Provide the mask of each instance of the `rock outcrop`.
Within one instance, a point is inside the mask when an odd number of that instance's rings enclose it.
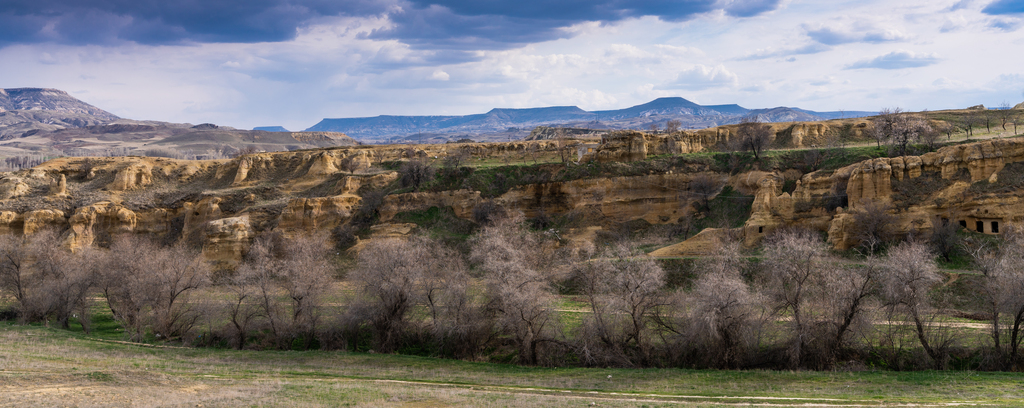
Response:
[[[204,255],[208,260],[223,262],[230,265],[239,262],[247,251],[250,244],[256,233],[251,224],[248,216],[242,216],[223,218],[210,221],[206,223],[203,232],[205,244],[203,250]]]
[[[49,196],[62,197],[68,195],[67,190],[67,183],[65,174],[60,174],[57,178],[51,181],[49,191]]]
[[[362,197],[352,194],[344,194],[336,196],[292,199],[281,213],[278,228],[286,232],[319,231],[329,230],[348,221],[351,217],[353,212],[359,205]]]
[[[192,161],[138,157],[114,158],[62,158],[0,178],[0,233],[31,234],[51,226],[68,230],[67,242],[72,249],[98,245],[119,234],[148,234],[202,245],[207,258],[230,263],[238,261],[256,235],[271,229],[287,234],[329,231],[347,224],[366,203],[366,192],[394,188],[399,177],[391,161],[424,158],[439,162],[451,154],[475,160],[515,157],[525,161],[534,152],[556,153],[556,141],[543,140],[526,142],[344,147],[301,151],[251,154],[228,160]],[[699,173],[754,198],[750,215],[742,228],[702,233],[672,253],[690,254],[712,247],[712,238],[739,235],[747,245],[755,245],[771,231],[784,226],[802,226],[827,232],[836,249],[856,245],[853,217],[868,201],[893,203],[898,233],[926,232],[943,217],[984,233],[998,233],[1010,224],[1024,221],[1024,194],[1016,183],[1024,165],[1024,139],[1000,139],[946,147],[925,155],[865,160],[836,170],[802,174],[796,170],[771,169],[729,175],[710,171],[718,165],[695,161],[667,169],[653,169],[643,175],[604,177],[588,173],[584,178],[506,186],[486,196],[461,184],[462,189],[391,194],[373,202],[377,223],[391,224],[399,213],[427,210],[432,207],[450,208],[455,217],[471,220],[474,208],[487,200],[528,217],[570,215],[582,220],[580,236],[597,236],[596,228],[607,228],[638,220],[653,224],[675,224],[692,212],[690,184]],[[620,162],[638,160],[651,155],[673,154],[713,149],[735,137],[734,126],[656,136],[631,131],[606,134],[602,143],[586,143],[585,160]],[[833,129],[821,123],[778,125],[793,144],[813,144]],[[548,172],[542,180],[561,180],[553,175],[575,174],[586,166],[637,170],[629,165],[600,165],[593,163],[540,165],[533,170]],[[849,122],[846,131],[857,128],[857,123]]]
[[[112,191],[125,191],[143,188],[151,184],[153,179],[152,167],[146,163],[132,163],[119,170],[115,174],[113,182],[106,187]]]
[[[31,191],[30,187],[19,178],[15,177],[6,177],[0,180],[0,200],[6,200],[26,195]]]
[[[865,203],[892,203],[895,183],[904,182],[924,176],[946,180],[945,186],[935,191],[914,191],[902,193],[914,195],[910,199],[917,203],[894,210],[897,219],[896,232],[902,234],[913,232],[926,233],[932,229],[936,219],[946,218],[963,224],[969,229],[987,233],[999,231],[999,227],[1024,221],[1016,205],[1017,197],[988,198],[967,193],[971,183],[994,183],[999,181],[998,173],[1009,163],[1024,162],[1024,139],[997,139],[962,145],[950,146],[922,155],[867,160],[830,172],[823,171],[803,175],[791,198],[795,207],[805,209],[798,214],[787,216],[782,208],[774,211],[784,216],[768,216],[763,205],[757,206],[745,230],[746,237],[751,237],[755,228],[764,231],[771,229],[778,225],[802,225],[828,231],[830,240],[837,249],[845,249],[856,245],[853,213],[861,210]],[[823,211],[827,211],[828,201],[844,195],[846,200],[845,210],[840,209],[829,215],[828,227],[822,227]],[[784,195],[775,198],[785,199]],[[746,239],[748,243],[756,240]]]

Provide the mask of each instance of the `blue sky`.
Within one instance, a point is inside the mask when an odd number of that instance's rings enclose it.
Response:
[[[192,123],[210,122],[242,128],[277,125],[300,131],[326,117],[469,114],[504,108],[574,105],[590,110],[623,108],[664,96],[681,96],[702,104],[737,103],[749,108],[793,106],[817,110],[937,109],[1024,102],[1024,0],[804,1],[788,0],[522,0],[514,2],[489,0],[249,0],[4,0],[0,7],[0,87],[56,87],[122,117]]]

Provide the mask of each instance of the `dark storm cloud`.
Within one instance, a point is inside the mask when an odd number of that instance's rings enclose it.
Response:
[[[514,2],[490,0],[247,0],[6,0],[0,12],[0,45],[31,42],[52,42],[76,44],[106,44],[129,41],[147,44],[160,44],[186,42],[278,42],[294,38],[298,28],[324,17],[389,15],[393,24],[390,28],[371,33],[370,38],[395,39],[422,48],[461,50],[500,49],[571,36],[563,28],[582,22],[615,22],[630,18],[652,16],[668,21],[684,21],[699,14],[719,10],[734,17],[749,17],[776,9],[780,0],[564,0],[525,0]]]
[[[982,11],[987,14],[992,15],[1019,14],[1024,14],[1024,2],[1017,0],[997,0],[987,5]]]
[[[107,43],[124,40],[148,44],[170,43],[187,41],[202,42],[250,42],[281,41],[293,38],[297,28],[318,17],[341,15],[369,15],[383,12],[389,4],[367,0],[334,1],[328,0],[184,0],[177,1],[156,0],[9,0],[4,2],[0,21],[13,22],[19,26],[18,31],[0,29],[0,43],[53,41],[64,43]]]
[[[531,43],[572,37],[564,28],[583,22],[616,22],[631,18],[653,16],[665,21],[684,21],[700,14],[718,10],[737,17],[748,17],[778,8],[779,0],[629,0],[568,0],[562,1],[540,0],[527,0],[512,2],[505,0],[411,0],[400,12],[390,14],[396,26],[372,33],[371,38],[397,38],[409,44],[426,48],[457,49],[503,49]]]

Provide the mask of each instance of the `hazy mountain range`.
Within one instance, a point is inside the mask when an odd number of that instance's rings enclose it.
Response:
[[[18,162],[30,165],[50,157],[66,156],[144,155],[183,158],[219,158],[245,151],[276,151],[351,145],[359,143],[343,134],[330,132],[272,132],[253,130],[243,130],[209,124],[173,123],[124,119],[75,98],[63,91],[43,88],[19,88],[15,89],[0,89],[0,157],[31,156],[34,160]]]
[[[279,126],[259,127],[251,131],[206,124],[198,125],[124,119],[75,98],[63,91],[43,88],[0,89],[0,156],[25,155],[51,156],[60,155],[167,154],[164,150],[181,153],[188,157],[215,157],[225,152],[238,151],[246,147],[269,151],[356,144],[351,135],[365,142],[399,142],[436,143],[466,138],[482,141],[501,141],[523,139],[537,126],[560,126],[599,130],[664,128],[668,120],[679,120],[683,128],[703,128],[738,122],[751,115],[768,122],[813,121],[843,117],[870,116],[874,112],[820,112],[784,107],[751,110],[738,105],[700,105],[680,97],[660,98],[644,104],[617,110],[587,111],[575,106],[563,106],[521,109],[493,109],[486,113],[460,116],[381,116],[365,118],[325,119],[303,132],[290,132]]]
[[[506,134],[517,130],[527,133],[534,127],[557,125],[596,129],[647,129],[654,123],[662,129],[669,120],[679,120],[684,128],[703,128],[740,122],[744,117],[755,116],[765,122],[814,121],[838,118],[872,116],[874,112],[851,111],[847,112],[818,112],[796,108],[783,107],[751,110],[735,104],[721,105],[700,105],[680,97],[665,97],[644,104],[618,110],[586,111],[575,106],[565,106],[519,109],[493,109],[486,113],[460,116],[398,116],[384,115],[373,117],[325,119],[306,130],[342,132],[363,141],[378,141],[402,139],[416,139],[418,134],[434,137],[441,135],[472,137],[499,133]]]

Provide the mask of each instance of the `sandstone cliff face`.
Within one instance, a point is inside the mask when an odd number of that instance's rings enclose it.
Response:
[[[108,202],[100,202],[88,206],[79,208],[68,220],[71,232],[68,238],[68,244],[73,250],[91,246],[95,243],[98,235],[113,235],[134,232],[137,226],[138,218],[134,212],[121,206]]]
[[[328,197],[292,199],[282,212],[279,219],[278,228],[286,232],[321,231],[329,230],[348,221],[351,217],[353,212],[359,205],[362,198],[352,193]]]
[[[603,136],[601,145],[592,156],[584,156],[584,161],[595,160],[599,162],[628,162],[646,159],[648,153],[647,144],[647,139],[643,133],[634,131],[627,131],[625,132],[617,132]]]
[[[19,178],[13,177],[4,177],[0,182],[0,199],[5,200],[26,195],[30,192],[30,187]]]
[[[151,184],[153,179],[152,166],[147,163],[131,163],[115,172],[114,181],[106,187],[112,191],[124,191],[143,188]]]
[[[750,237],[756,229],[766,231],[781,225],[803,225],[829,231],[830,242],[838,249],[846,249],[856,245],[852,212],[861,211],[866,202],[892,203],[894,183],[912,180],[927,174],[935,174],[952,183],[942,190],[929,192],[927,197],[916,197],[921,203],[893,210],[898,220],[896,228],[898,233],[925,232],[931,230],[937,219],[945,218],[968,224],[969,229],[975,230],[979,221],[984,227],[981,232],[991,233],[993,223],[1005,225],[1022,221],[1016,197],[985,198],[964,194],[971,182],[995,182],[998,173],[1006,164],[1024,161],[1024,141],[1017,139],[1001,139],[947,147],[919,156],[871,159],[831,172],[817,172],[804,175],[798,183],[791,199],[795,207],[819,211],[817,215],[805,211],[801,214],[787,213],[786,208],[771,204],[775,214],[764,209],[770,207],[758,203],[745,231],[746,237]],[[847,208],[832,215],[826,229],[821,226],[823,204],[829,194],[844,193],[848,200]],[[970,182],[960,182],[957,175],[968,173]],[[762,198],[759,190],[758,202],[772,201]],[[786,200],[784,194],[775,198]],[[757,239],[746,239],[749,244]]]
[[[104,238],[127,233],[141,233],[201,240],[207,258],[236,263],[256,235],[271,228],[289,234],[327,231],[348,222],[363,203],[362,194],[392,185],[399,178],[397,172],[378,170],[382,161],[469,155],[476,159],[540,150],[554,152],[558,144],[553,141],[390,146],[362,146],[248,155],[230,160],[182,161],[159,158],[57,158],[36,168],[0,177],[0,233],[31,234],[48,227],[68,229],[67,244],[74,249],[97,244]],[[833,171],[821,171],[803,175],[763,171],[732,175],[707,173],[743,193],[755,196],[749,220],[738,232],[749,246],[778,227],[796,225],[827,231],[837,249],[854,245],[852,213],[862,210],[864,200],[892,202],[902,185],[922,177],[943,177],[942,187],[897,210],[900,231],[927,231],[937,218],[946,217],[989,233],[1007,224],[1024,221],[1024,206],[1018,196],[968,195],[970,184],[996,182],[1008,163],[1024,162],[1024,140],[1006,139],[947,147],[926,155],[868,160]],[[642,219],[654,224],[675,223],[686,214],[689,185],[696,173],[666,173],[627,177],[612,177],[519,185],[492,200],[509,210],[522,212],[528,217],[578,212],[591,227]],[[709,150],[735,136],[730,127],[664,135],[647,135],[637,132],[621,132],[597,145],[589,159],[605,161],[631,161],[652,155]],[[377,211],[381,223],[391,222],[398,213],[450,206],[457,217],[472,219],[473,209],[483,201],[480,191],[460,190],[387,195]],[[807,145],[829,131],[823,124],[786,124],[790,141]],[[825,203],[835,194],[848,198],[836,211]],[[784,181],[799,178],[792,194],[781,192]],[[708,246],[694,241],[687,251]],[[709,232],[702,239],[725,233]]]
[[[383,203],[378,210],[381,222],[391,221],[397,213],[427,209],[431,207],[451,207],[457,217],[468,219],[472,217],[472,210],[481,200],[480,192],[467,190],[456,190],[432,193],[424,192],[410,193],[390,195],[385,198]]]
[[[682,203],[687,201],[688,184],[695,174],[656,174],[647,176],[577,180],[568,182],[533,184],[514,188],[495,200],[507,208],[519,209],[528,217],[534,217],[541,211],[550,214],[561,214],[571,211],[578,210],[600,219],[608,219],[620,222],[636,219],[643,219],[653,224],[674,222],[688,211]]]
[[[210,260],[233,264],[238,263],[246,252],[253,238],[257,235],[251,224],[248,215],[213,220],[208,223],[204,231],[205,244],[203,252],[205,257]]]

